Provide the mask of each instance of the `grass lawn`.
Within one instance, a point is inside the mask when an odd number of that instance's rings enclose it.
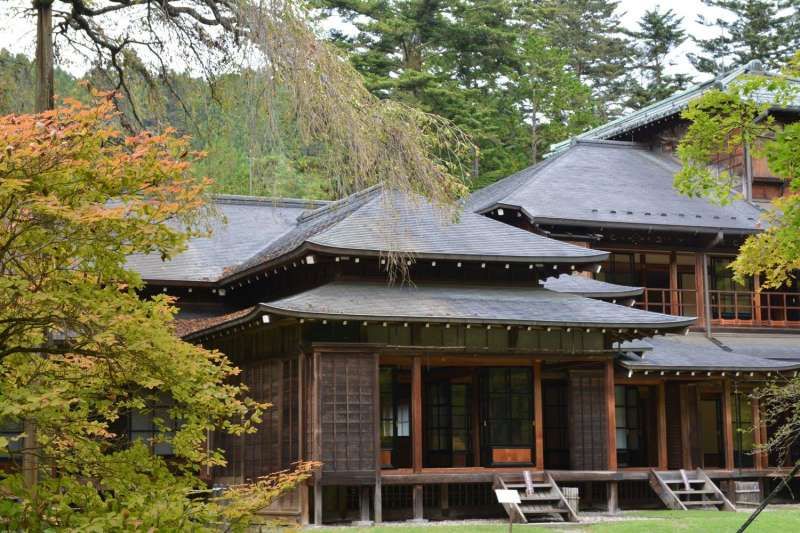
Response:
[[[690,533],[702,533],[735,532],[750,514],[741,512],[735,513],[707,511],[644,511],[625,513],[628,520],[584,525],[574,524],[567,524],[555,526],[515,525],[513,530],[522,533],[529,531],[560,531],[598,533],[663,533],[676,531]],[[342,533],[504,533],[508,531],[507,524],[478,523],[458,525],[438,525],[434,523],[411,526],[394,525],[370,528],[331,528],[331,532]],[[748,529],[748,533],[787,533],[800,531],[800,510],[795,508],[791,510],[771,510],[763,512]],[[642,519],[631,520],[634,517]]]

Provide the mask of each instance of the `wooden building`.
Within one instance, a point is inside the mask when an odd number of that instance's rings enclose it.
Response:
[[[493,485],[522,489],[525,502],[504,509],[519,521],[555,514],[573,520],[577,511],[564,489],[579,489],[581,507],[647,506],[732,508],[733,480],[767,480],[782,469],[774,457],[751,453],[770,433],[748,393],[765,380],[793,375],[800,366],[800,304],[796,290],[759,291],[758,278],[739,286],[725,268],[746,236],[758,231],[760,211],[753,195],[723,208],[681,196],[672,189],[674,132],[686,129],[678,114],[690,99],[712,86],[708,84],[558,146],[547,160],[471,195],[457,217],[412,195],[376,187],[336,202],[219,197],[216,204],[229,221],[210,237],[192,240],[186,252],[166,263],[150,255],[130,258],[152,290],[179,297],[178,332],[188,340],[222,350],[243,369],[241,376],[255,398],[273,403],[258,433],[240,438],[214,436],[211,445],[226,449],[228,466],[213,473],[215,483],[236,483],[287,467],[297,460],[320,460],[323,466],[310,482],[266,511],[313,523],[490,515],[504,512],[491,495]],[[745,191],[767,190],[768,178],[754,175],[760,164],[745,156],[739,163]],[[390,280],[390,266],[404,270],[400,280]],[[729,83],[746,70],[740,69],[721,82]]]

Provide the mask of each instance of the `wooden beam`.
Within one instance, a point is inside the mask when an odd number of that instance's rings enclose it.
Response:
[[[722,403],[723,417],[723,430],[725,461],[725,468],[731,470],[735,468],[734,457],[733,420],[733,414],[731,382],[728,378],[723,381]]]
[[[666,390],[665,383],[661,382],[657,387],[658,394],[657,415],[658,454],[658,468],[661,470],[668,470],[668,464],[667,426],[666,413]]]
[[[616,425],[615,382],[614,377],[614,360],[607,360],[605,366],[605,385],[606,407],[607,437],[607,462],[609,470],[617,470],[617,464]]]
[[[412,369],[411,406],[412,424],[412,469],[416,472],[421,472],[423,465],[423,428],[422,419],[423,415],[422,402],[422,384],[421,357],[414,357]]]
[[[535,465],[538,470],[544,470],[544,449],[543,406],[542,375],[542,365],[540,360],[533,361],[533,383],[534,405],[534,420],[535,424],[534,428],[535,438]]]

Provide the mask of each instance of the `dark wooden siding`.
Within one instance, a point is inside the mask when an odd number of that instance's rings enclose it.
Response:
[[[334,473],[374,473],[378,467],[377,460],[376,441],[378,429],[376,425],[376,410],[379,403],[377,384],[377,357],[373,354],[327,352],[319,354],[319,421],[320,427],[318,449],[319,458],[323,463],[323,476]]]
[[[257,432],[239,438],[218,433],[215,446],[225,449],[228,465],[218,471],[217,476],[234,477],[253,480],[261,476],[280,470],[288,468],[299,459],[298,359],[269,359],[242,367],[241,379],[249,388],[248,395],[257,401],[273,404],[266,412],[257,426]]]
[[[569,422],[570,468],[576,470],[604,470],[608,468],[606,420],[606,403],[604,387],[605,383],[603,370],[577,370],[569,372],[569,397],[568,404]]]

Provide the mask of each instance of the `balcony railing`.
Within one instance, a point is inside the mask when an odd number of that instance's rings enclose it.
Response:
[[[646,288],[641,296],[637,297],[635,307],[649,311],[682,316],[698,316],[697,297],[697,291],[693,289]]]
[[[762,327],[793,328],[800,327],[800,293],[788,292],[766,292],[709,290],[711,324],[735,327]],[[643,294],[636,299],[635,306],[650,311],[682,316],[700,316],[706,313],[702,306],[702,295],[698,298],[697,290],[691,289],[646,288]]]
[[[712,320],[720,325],[739,326],[748,326],[752,325],[783,328],[800,327],[800,294],[789,292],[776,292],[728,291],[710,290],[709,294]]]

